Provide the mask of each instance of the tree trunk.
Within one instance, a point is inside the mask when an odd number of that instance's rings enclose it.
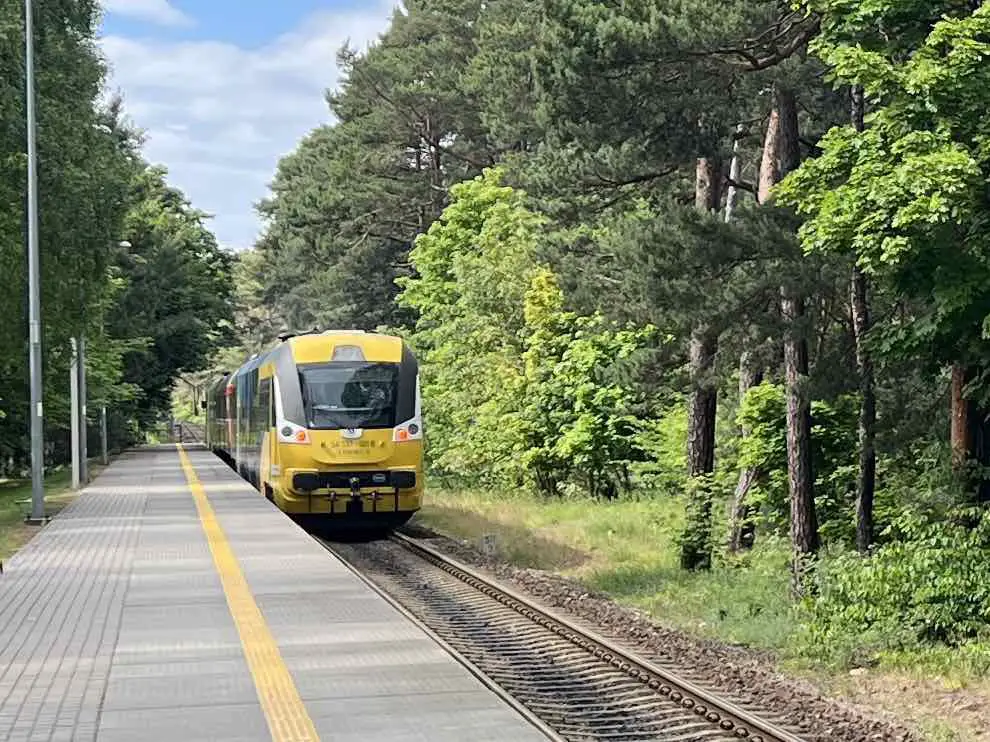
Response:
[[[733,142],[733,155],[730,163],[729,182],[726,193],[726,199],[724,215],[724,220],[727,224],[732,221],[733,215],[738,201],[739,189],[735,184],[740,181],[741,167],[740,159],[738,155],[739,149],[739,140],[743,133],[744,128],[743,125],[738,125],[736,129],[736,136]]]
[[[773,89],[773,105],[765,139],[758,186],[758,199],[761,204],[767,204],[771,199],[771,189],[800,165],[799,135],[796,100],[792,91],[776,83]]]
[[[791,536],[795,557],[795,578],[801,578],[800,561],[817,550],[819,545],[811,463],[811,426],[810,403],[807,393],[808,366],[807,345],[800,325],[804,314],[804,301],[783,289],[781,303],[783,317],[788,326],[784,347],[787,396],[787,438],[791,515]]]
[[[857,484],[856,515],[856,539],[858,552],[867,554],[874,538],[873,510],[875,489],[876,467],[875,435],[876,407],[873,362],[865,346],[865,338],[871,327],[868,279],[854,263],[851,280],[851,310],[861,399],[858,424],[859,454],[859,468]],[[854,86],[851,95],[851,120],[857,131],[864,131],[865,104],[862,87]]]
[[[692,383],[688,431],[688,464],[690,481],[687,496],[687,521],[681,543],[681,566],[685,569],[708,569],[711,565],[711,529],[712,495],[707,478],[714,470],[714,455],[717,390],[714,378],[714,362],[717,346],[716,337],[707,328],[698,327],[692,335],[690,346],[690,364]]]
[[[708,569],[711,564],[711,525],[712,497],[709,479],[714,467],[715,429],[717,402],[717,388],[714,378],[714,367],[717,348],[717,333],[702,323],[695,326],[690,343],[690,372],[692,388],[689,413],[688,452],[689,486],[686,495],[686,524],[681,540],[681,566],[685,569]],[[721,169],[718,161],[710,158],[699,158],[697,162],[695,203],[697,208],[708,211],[718,208],[721,176]]]
[[[970,428],[969,419],[971,411],[971,406],[963,394],[967,380],[965,367],[958,363],[952,366],[951,385],[951,431],[950,436],[953,466],[958,471],[962,470],[970,456]]]
[[[990,502],[990,480],[980,471],[973,473],[967,471],[971,461],[982,470],[990,466],[990,422],[987,410],[980,405],[965,396],[965,387],[975,378],[976,370],[957,363],[953,366],[951,387],[952,409],[951,445],[954,467],[973,491],[973,498],[976,503],[983,504]]]
[[[689,453],[688,457],[689,475],[693,477],[711,473],[714,468],[714,438],[717,391],[713,377],[716,341],[713,335],[700,328],[691,338],[690,353],[690,362],[693,380],[689,426]]]
[[[743,548],[750,548],[753,542],[754,532],[752,524],[747,521],[749,510],[747,499],[750,490],[760,474],[755,468],[740,468],[739,477],[733,500],[729,545],[730,552],[736,553]],[[740,404],[748,391],[762,382],[763,373],[753,365],[749,352],[744,351],[740,356],[739,377],[739,388]],[[739,432],[744,440],[751,432],[745,424]]]
[[[718,209],[721,201],[721,194],[722,178],[721,163],[715,158],[698,158],[696,165],[696,181],[695,202],[696,208],[702,211],[714,211]]]
[[[819,545],[811,462],[811,430],[810,401],[807,394],[808,350],[803,320],[805,313],[805,299],[792,286],[784,285],[781,289],[781,313],[786,326],[784,345],[784,357],[787,403],[787,439],[793,561],[794,591],[799,594],[803,592],[805,564],[808,556],[817,551]],[[773,106],[765,140],[759,182],[758,195],[760,203],[767,204],[772,200],[771,189],[800,164],[799,135],[796,99],[791,91],[777,82],[773,89]]]
[[[755,534],[752,524],[748,520],[750,509],[747,502],[747,497],[759,474],[755,468],[740,468],[739,479],[735,490],[730,518],[730,527],[729,550],[734,554],[742,548],[751,548]],[[739,182],[741,167],[739,155],[739,138],[742,134],[743,126],[739,125],[736,130],[736,137],[733,143],[733,155],[730,165],[729,180],[724,215],[725,223],[731,223],[738,198],[739,190],[735,183]],[[740,405],[749,389],[762,382],[762,372],[753,367],[749,351],[743,351],[740,356],[739,371],[739,397]],[[749,426],[742,426],[740,432],[743,440],[750,434]]]
[[[876,465],[875,437],[876,407],[873,365],[872,360],[865,346],[865,338],[871,325],[870,317],[867,279],[857,265],[852,268],[851,291],[852,316],[861,399],[858,423],[859,457],[859,468],[857,484],[856,515],[856,539],[858,552],[866,554],[873,542],[873,509],[875,489]]]

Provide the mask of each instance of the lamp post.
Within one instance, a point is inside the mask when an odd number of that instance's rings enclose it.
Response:
[[[71,431],[71,439],[72,489],[78,489],[88,484],[87,418],[87,394],[85,360],[85,336],[71,338],[72,356],[70,369]]]
[[[80,375],[79,371],[80,357],[78,339],[74,336],[71,340],[72,354],[70,368],[70,399],[71,413],[70,417],[71,441],[72,490],[78,490],[82,484],[80,457],[81,453],[80,436],[80,417],[79,413],[80,401]]]
[[[26,519],[29,523],[38,524],[45,522],[44,483],[43,416],[40,294],[40,281],[38,237],[38,200],[35,104],[34,27],[32,0],[25,0],[26,101],[28,176],[28,258],[29,314],[30,418],[32,487],[32,500],[31,515]]]
[[[107,410],[106,405],[103,405],[101,409],[101,461],[104,466],[109,463],[108,451],[107,428]]]
[[[79,445],[80,475],[81,485],[85,486],[89,483],[88,460],[87,389],[86,366],[86,336],[80,336],[78,343],[78,381],[80,406],[79,413],[79,428],[80,434]]]

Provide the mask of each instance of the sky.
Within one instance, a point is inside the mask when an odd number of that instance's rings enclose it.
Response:
[[[146,134],[145,155],[150,162],[168,167],[170,183],[184,191],[195,207],[212,214],[211,227],[221,245],[234,251],[252,247],[261,228],[254,204],[267,195],[279,158],[292,151],[303,136],[319,125],[333,122],[323,95],[340,80],[335,57],[343,42],[364,50],[385,29],[397,0],[102,0],[105,12],[100,42],[111,68],[108,90],[122,93],[128,118]]]

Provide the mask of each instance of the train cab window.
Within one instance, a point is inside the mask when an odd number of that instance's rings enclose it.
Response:
[[[372,429],[391,428],[395,423],[399,368],[397,364],[356,362],[333,362],[329,364],[302,366],[299,371],[304,405],[309,428],[314,429],[331,429],[354,428]]]

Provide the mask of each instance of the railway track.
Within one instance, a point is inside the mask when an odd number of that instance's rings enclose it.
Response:
[[[170,433],[171,442],[190,443],[205,443],[205,426],[199,424],[186,421],[177,421]]]
[[[448,647],[546,727],[552,738],[576,742],[603,740],[610,742],[668,742],[742,740],[753,742],[805,742],[799,736],[728,699],[714,695],[669,668],[662,667],[617,646],[613,642],[550,611],[476,571],[405,535],[393,534],[388,541],[357,544],[321,543],[380,593],[420,621]]]

